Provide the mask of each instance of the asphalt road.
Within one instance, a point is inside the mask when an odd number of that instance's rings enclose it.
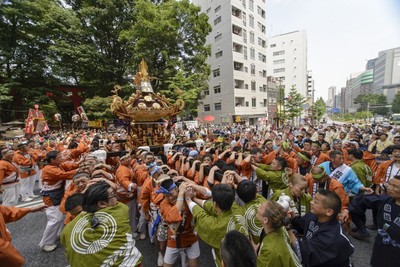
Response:
[[[14,246],[19,250],[26,260],[26,264],[23,266],[36,267],[48,266],[55,267],[63,267],[68,266],[64,248],[60,245],[55,251],[48,253],[41,250],[38,245],[43,233],[46,222],[45,212],[38,212],[40,213],[29,214],[17,222],[7,224],[7,227],[12,234]],[[372,250],[373,237],[366,241],[361,241],[350,238],[356,248],[352,258],[355,266],[369,266],[369,261]],[[152,267],[156,266],[157,258],[157,254],[153,245],[147,239],[143,241],[138,240],[136,244],[144,258],[143,263],[145,267]],[[208,267],[213,266],[213,262],[210,248],[202,243],[201,248],[200,266]],[[368,223],[370,223],[371,214],[368,212]],[[376,236],[376,231],[372,231],[372,235]]]

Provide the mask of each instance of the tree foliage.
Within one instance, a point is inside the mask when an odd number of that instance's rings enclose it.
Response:
[[[400,113],[400,92],[397,92],[394,99],[392,103],[392,112],[395,113]]]
[[[111,97],[104,97],[94,96],[96,97],[86,99],[83,104],[84,104],[85,110],[87,114],[89,119],[93,120],[94,119],[104,119],[102,118],[108,119],[113,117],[110,107],[112,101]]]
[[[367,118],[371,118],[373,117],[373,113],[370,111],[359,111],[361,112],[357,112],[354,114],[354,118],[355,118],[359,120],[364,120],[368,123],[370,122],[367,122]]]
[[[313,106],[312,105],[312,109],[313,119],[317,122],[321,121],[320,120],[326,112],[326,104],[322,97],[321,97],[316,101],[315,102]]]
[[[303,109],[303,104],[305,103],[305,99],[301,94],[297,92],[295,86],[292,86],[289,93],[286,101],[285,108],[288,118],[293,120],[295,118],[301,115],[301,113]]]
[[[374,113],[381,115],[383,115],[387,114],[389,110],[385,105],[388,105],[387,97],[385,95],[368,93],[364,93],[357,96],[354,100],[354,104],[360,104],[360,109],[359,107],[358,111],[367,111],[369,104],[369,109]]]
[[[110,95],[114,85],[119,84],[124,87],[130,83],[142,58],[148,62],[149,72],[154,78],[152,82],[154,90],[174,99],[180,97],[184,99],[191,112],[195,112],[200,92],[206,87],[210,70],[205,60],[210,54],[210,47],[205,45],[206,37],[211,30],[207,16],[200,13],[200,9],[187,0],[160,1],[138,0],[10,0],[1,2],[0,11],[0,89],[7,94],[7,84],[13,84],[13,94],[15,98],[39,99],[39,104],[44,104],[52,98],[44,94],[59,84],[85,87],[85,98],[97,96],[106,97]]]
[[[9,83],[4,83],[6,84],[0,84],[0,105],[11,102],[13,98],[9,93],[10,93],[11,87]]]

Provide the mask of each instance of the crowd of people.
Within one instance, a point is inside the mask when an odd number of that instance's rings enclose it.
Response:
[[[303,125],[298,127],[286,126],[276,129],[271,126],[257,127],[239,125],[218,127],[202,126],[196,129],[174,129],[169,142],[162,147],[129,148],[127,132],[120,127],[113,132],[102,130],[78,130],[67,132],[51,132],[1,142],[0,185],[2,200],[0,207],[0,266],[22,266],[25,260],[13,245],[5,224],[20,219],[29,212],[44,211],[47,221],[39,246],[48,253],[58,248],[58,239],[65,248],[68,262],[72,266],[143,266],[143,255],[135,246],[135,241],[149,239],[158,253],[157,265],[168,267],[180,262],[182,266],[197,267],[202,253],[199,240],[212,248],[215,264],[220,267],[261,266],[352,266],[351,257],[355,249],[348,236],[360,239],[371,238],[370,229],[377,230],[370,262],[372,266],[397,266],[400,261],[400,127],[381,125],[334,124],[330,125]],[[33,208],[16,208],[17,203],[30,201],[40,196],[44,204]],[[372,209],[373,224],[366,225],[366,209]],[[40,189],[40,195],[33,194],[36,183]]]

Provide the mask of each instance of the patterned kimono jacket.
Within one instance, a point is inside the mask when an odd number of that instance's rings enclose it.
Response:
[[[293,250],[285,237],[283,226],[272,232],[268,233],[264,238],[261,243],[257,259],[257,267],[272,267],[276,266],[295,267],[300,267],[302,266],[296,254]]]
[[[226,233],[232,230],[237,230],[248,236],[245,220],[242,214],[239,206],[235,203],[233,203],[231,210],[225,211],[218,215],[215,210],[211,201],[205,201],[202,209],[199,205],[195,205],[192,210],[192,212],[195,224],[195,229],[198,235],[202,240],[213,248],[213,252],[216,256],[216,263],[218,267],[222,266],[221,260],[220,249],[220,244]]]
[[[85,212],[80,213],[73,221],[66,225],[61,234],[60,241],[66,249],[68,262],[72,267],[77,266],[87,267],[100,266],[104,267],[119,266],[127,267],[130,266],[137,266],[141,265],[142,255],[135,246],[135,241],[132,236],[129,220],[128,206],[119,202],[116,206],[107,207],[99,210],[93,214]],[[98,226],[93,228],[92,223],[93,217],[97,218],[99,222]]]

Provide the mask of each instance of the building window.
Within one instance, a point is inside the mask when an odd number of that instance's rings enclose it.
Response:
[[[218,103],[214,103],[214,107],[215,111],[221,110],[222,108],[222,106],[220,102]]]
[[[273,71],[274,73],[278,73],[285,72],[285,68],[280,68],[278,69],[274,69]]]
[[[220,16],[214,20],[214,25],[216,25],[220,23],[221,21],[221,16]]]
[[[266,62],[266,56],[261,53],[258,53],[258,57],[260,61],[265,62]]]
[[[283,50],[279,51],[273,52],[273,56],[283,55],[286,53],[284,52],[286,51]]]
[[[222,93],[221,92],[221,86],[219,85],[215,86],[214,87],[214,94]]]
[[[251,81],[251,91],[256,91],[256,81]]]
[[[255,37],[254,32],[250,32],[250,43],[254,44],[255,41]]]
[[[221,9],[221,5],[219,5],[219,6],[215,8],[215,13],[216,13]]]
[[[254,28],[254,16],[253,15],[249,15],[249,26]]]
[[[204,95],[209,95],[210,93],[209,94],[209,89],[208,88],[204,90]]]
[[[220,52],[215,53],[215,57],[218,58],[223,56],[223,51],[218,51]]]
[[[266,43],[265,40],[261,39],[263,38],[258,37],[258,45],[259,45],[263,47],[265,47]]]
[[[245,89],[247,89],[248,91],[249,87],[248,84],[245,84]]]
[[[244,9],[246,9],[246,0],[242,0],[242,4]]]
[[[272,44],[271,43],[270,48],[276,47],[276,44]]]
[[[243,35],[243,39],[244,43],[247,43],[247,32],[244,28],[242,31]]]
[[[249,9],[253,11],[254,9],[254,0],[249,0]]]
[[[249,101],[244,102],[246,103],[246,107],[249,107]]]
[[[255,64],[251,64],[251,75],[255,75],[256,70],[255,69]]]
[[[257,13],[263,18],[265,18],[265,11],[259,6],[257,6]]]
[[[245,59],[247,59],[247,48],[245,45],[243,50],[244,58]]]
[[[244,12],[242,12],[242,15],[243,25],[246,26],[246,13]]]
[[[211,10],[211,8],[208,8],[206,12],[208,14]]]
[[[275,60],[274,59],[273,64],[281,64],[285,63],[285,59],[281,59],[279,60]]]
[[[220,76],[220,69],[218,68],[219,69],[214,69],[213,72],[213,77],[217,77]]]
[[[255,59],[255,49],[254,48],[250,48],[250,57],[251,59]]]
[[[244,67],[245,74],[246,73],[248,73],[248,67]]]
[[[210,111],[210,105],[209,104],[205,104],[204,106],[204,110],[205,112]]]
[[[259,92],[263,92],[263,87],[261,85],[259,88]]]
[[[222,33],[221,33],[217,35],[216,35],[214,39],[215,39],[215,42],[217,42],[221,40],[222,38]]]
[[[252,98],[252,106],[253,108],[256,107],[256,98]]]

